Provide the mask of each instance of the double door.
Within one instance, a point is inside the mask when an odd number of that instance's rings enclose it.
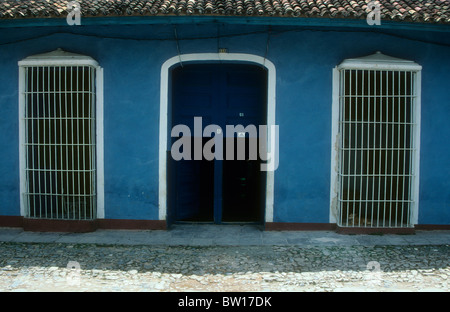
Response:
[[[260,168],[261,162],[258,143],[259,125],[266,125],[266,114],[267,74],[264,68],[255,65],[237,64],[193,64],[177,67],[172,72],[172,97],[171,116],[172,126],[185,125],[191,132],[183,134],[184,146],[179,150],[187,159],[175,160],[172,154],[168,152],[168,195],[169,203],[168,216],[169,222],[212,222],[216,223],[237,222],[262,222],[264,213],[266,176]],[[222,141],[204,129],[213,124],[214,133],[221,135]],[[181,136],[172,137],[172,145],[180,142]],[[207,150],[216,153],[214,159],[206,155]]]

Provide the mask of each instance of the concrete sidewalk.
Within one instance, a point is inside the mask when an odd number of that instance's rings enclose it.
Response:
[[[450,231],[416,231],[416,234],[408,235],[397,235],[393,234],[375,235],[362,234],[358,235],[348,235],[340,234],[330,231],[261,231],[258,227],[247,225],[189,225],[177,225],[166,231],[126,230],[99,230],[88,233],[63,233],[27,232],[17,228],[0,228],[0,242],[54,243],[124,245],[161,245],[222,246],[279,245],[318,246],[358,246],[393,245],[450,245]]]

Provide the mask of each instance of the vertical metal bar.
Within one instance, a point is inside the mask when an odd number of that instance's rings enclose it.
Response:
[[[45,177],[41,180],[43,180],[43,190],[41,190],[41,194],[43,195],[45,206],[44,204],[44,208],[45,218],[47,218],[47,185],[46,187],[47,181],[46,175],[45,150],[45,118],[46,114],[45,109],[45,78],[44,76],[45,70],[43,66],[41,68],[41,76],[42,88],[41,92],[42,100],[41,106],[42,104],[42,117],[40,117],[40,125],[42,125],[42,141],[40,142],[40,146],[42,155],[41,162],[42,160],[41,170],[41,174]]]
[[[401,148],[401,152],[403,156],[403,159],[399,159],[399,174],[401,171],[401,175],[399,175],[399,182],[401,178],[402,191],[401,189],[401,195],[399,194],[401,205],[401,209],[399,221],[400,227],[403,227],[403,211],[405,203],[405,155],[406,151],[405,140],[406,120],[405,116],[406,106],[406,92],[407,88],[403,89],[402,90],[400,72],[399,75],[399,90],[401,91],[399,94],[399,99],[403,97],[403,105],[400,106],[404,110],[399,112],[399,122],[400,126],[399,133],[399,148]],[[406,74],[404,70],[403,80],[405,80]],[[400,165],[400,161],[402,162],[402,166]]]
[[[52,175],[55,179],[55,188],[52,195],[53,199],[51,199],[55,201],[55,210],[56,208],[55,214],[55,218],[58,219],[59,210],[58,199],[58,180],[57,151],[58,147],[57,140],[57,119],[58,119],[57,115],[56,94],[57,96],[56,79],[57,75],[55,66],[52,67],[53,77],[53,107],[54,111],[52,120],[54,131],[53,130],[54,138],[52,142],[54,155],[54,159],[53,166]]]
[[[365,153],[364,142],[364,128],[366,124],[365,117],[364,113],[365,113],[364,107],[365,105],[365,95],[364,91],[365,85],[365,72],[363,69],[361,72],[362,77],[361,80],[361,100],[362,98],[361,106],[362,104],[361,113],[361,117],[362,115],[361,122],[361,170],[360,193],[360,204],[359,211],[360,219],[362,215],[361,210],[364,201],[365,210],[364,217],[364,227],[367,223],[367,192],[363,192],[363,179],[366,183],[367,179],[364,173],[364,157]],[[362,199],[364,193],[366,198]]]
[[[51,141],[50,152],[52,156],[52,161],[51,165],[52,169],[53,188],[52,189],[52,202],[54,202],[55,209],[54,212],[54,218],[58,219],[57,218],[58,209],[57,198],[57,164],[56,151],[57,147],[56,142],[57,142],[56,131],[57,110],[56,109],[56,88],[55,90],[56,82],[55,83],[56,75],[56,69],[54,65],[51,68],[52,77],[51,82],[53,86],[51,97],[51,102],[53,109],[53,113],[51,116],[51,126],[50,130],[51,136]]]
[[[33,188],[32,190],[33,194],[37,193],[36,192],[36,188],[35,167],[36,160],[35,149],[35,135],[34,130],[36,123],[34,112],[34,67],[29,67],[31,70],[31,117],[30,115],[31,121],[31,130],[32,134],[30,143],[32,147],[32,168],[31,168]],[[33,199],[33,217],[37,216],[36,215],[36,204],[35,195],[29,195],[30,196],[29,201],[31,201],[31,196]]]
[[[53,167],[54,165],[54,170],[53,174],[55,182],[54,194],[53,194],[56,207],[55,206],[56,212],[56,219],[59,219],[59,202],[58,204],[59,197],[59,193],[58,188],[59,190],[58,175],[58,159],[57,155],[58,147],[58,142],[57,125],[59,117],[58,115],[57,100],[57,93],[58,95],[57,86],[57,67],[53,65],[53,107],[54,111],[53,120],[53,150],[54,160]]]
[[[92,219],[97,216],[96,212],[97,210],[95,193],[96,195],[96,173],[95,150],[96,142],[95,138],[96,130],[94,122],[95,118],[96,100],[96,89],[97,69],[90,67],[90,80],[89,87],[90,89],[88,117],[89,117],[88,129],[89,141],[89,157],[90,161],[89,166],[90,173],[89,171],[90,182],[89,186],[90,202],[90,210]]]
[[[398,219],[399,203],[400,205],[404,204],[400,201],[399,190],[400,182],[399,184],[400,178],[400,162],[401,144],[400,140],[401,134],[401,72],[399,71],[397,72],[398,78],[398,89],[397,94],[398,108],[398,112],[397,119],[398,117],[397,128],[397,165],[396,169],[397,173],[396,182],[396,203],[395,226],[398,227]]]
[[[92,208],[90,200],[89,188],[86,184],[87,182],[89,185],[89,176],[91,168],[89,165],[89,153],[90,135],[89,128],[90,122],[89,115],[91,99],[91,67],[87,67],[87,82],[86,84],[87,88],[86,93],[87,91],[87,102],[84,113],[86,120],[86,124],[83,125],[85,145],[85,149],[83,153],[84,161],[85,176],[85,186],[84,190],[85,194],[85,204],[86,206],[85,208],[86,212],[89,208],[89,216],[86,216],[90,219],[92,219]],[[86,158],[86,153],[88,154]]]
[[[26,67],[21,70],[23,70],[25,83],[23,88],[24,92],[23,96],[24,98],[24,115],[20,117],[24,119],[24,133],[25,141],[24,139],[25,163],[24,165],[25,169],[25,194],[21,195],[25,200],[24,202],[25,216],[30,217],[30,177],[29,179],[30,172],[29,163],[30,165],[30,147],[33,148],[29,141],[29,130],[30,132],[29,125],[30,121],[29,102],[30,95],[29,94],[30,91],[29,86],[29,69],[30,68]]]
[[[56,100],[57,95],[56,80],[57,76],[56,71],[56,66],[53,66],[52,70],[53,74],[53,98],[54,114],[53,118],[54,136],[53,144],[54,154],[54,165],[53,174],[55,178],[55,188],[53,196],[55,200],[56,208],[56,219],[58,219],[59,218],[58,213],[59,215],[58,194],[58,178],[57,151],[58,147],[57,132],[57,122],[58,118]]]
[[[46,175],[46,179],[48,178],[49,189],[46,195],[46,198],[49,198],[50,204],[50,218],[53,218],[52,189],[52,182],[51,153],[50,148],[51,150],[51,128],[50,124],[51,120],[50,95],[51,92],[50,87],[50,68],[51,67],[47,66],[45,71],[47,76],[47,85],[46,96],[47,114],[48,115],[46,118],[48,122],[48,141],[46,145],[44,145],[45,149],[44,151],[48,150],[48,160],[45,156],[46,170],[47,174]],[[45,209],[48,210],[48,205]],[[46,125],[44,122],[44,128]],[[46,183],[47,186],[47,180]]]
[[[37,193],[39,197],[38,214],[39,218],[43,217],[41,213],[42,212],[41,207],[42,200],[41,195],[41,165],[40,156],[41,152],[40,145],[40,67],[36,67],[36,85],[37,83],[36,90],[36,130],[37,134],[36,141],[36,146],[37,160],[36,171],[38,182],[38,191]]]
[[[86,161],[87,161],[85,169],[86,169],[87,180],[86,195],[86,203],[89,208],[89,218],[92,219],[93,217],[93,209],[91,195],[91,184],[90,179],[92,168],[92,163],[90,159],[91,158],[90,154],[91,144],[91,135],[90,128],[91,122],[90,118],[92,95],[92,68],[88,66],[88,84],[87,82],[88,90],[88,101],[85,114],[86,114],[87,122],[86,126],[87,128],[85,139],[87,139],[86,146],[87,154]]]
[[[352,106],[351,98],[352,92],[351,90],[352,86],[352,70],[349,70],[349,115],[348,122],[349,126],[348,147],[349,159],[348,157],[347,180],[348,185],[347,192],[347,202],[346,225],[349,226],[349,218],[350,194],[350,183],[351,175],[350,177],[351,171],[350,172],[351,165],[351,141],[352,135],[351,137],[352,127],[351,120],[352,120],[351,116]]]
[[[43,145],[42,143],[43,151],[43,163],[45,176],[44,180],[45,194],[45,206],[46,218],[51,218],[51,209],[49,212],[49,204],[47,203],[50,192],[48,188],[49,184],[49,174],[47,150],[48,144],[49,144],[47,139],[48,132],[47,128],[48,114],[48,86],[47,67],[43,67],[42,77],[43,79],[43,88],[42,93],[43,101],[42,105],[43,109],[43,118],[42,122],[43,126]]]
[[[80,80],[79,75],[80,68],[78,65],[76,68],[76,90],[74,94],[75,94],[76,98],[76,115],[75,122],[77,131],[76,132],[77,143],[76,144],[76,150],[75,154],[77,159],[77,172],[78,183],[77,187],[76,196],[78,203],[78,209],[77,213],[80,218],[81,216],[81,208],[80,185],[80,172],[81,174],[80,167],[80,118],[79,113],[80,105],[79,101],[80,93],[80,88],[79,84]]]
[[[58,66],[59,74],[59,99],[60,119],[60,123],[59,121],[60,129],[59,135],[60,141],[60,164],[59,179],[61,184],[60,189],[61,211],[61,218],[65,218],[64,211],[64,170],[63,159],[64,161],[63,152],[63,147],[64,149],[63,140],[63,123],[65,116],[63,116],[62,109],[63,111],[62,104],[62,91],[63,93],[62,84],[62,78],[63,80],[62,71],[62,66]],[[67,114],[66,110],[64,114]]]
[[[37,104],[36,102],[37,110],[37,143],[36,141],[37,147],[38,160],[37,167],[38,180],[39,190],[38,194],[39,198],[39,217],[42,217],[42,204],[41,206],[42,200],[41,195],[42,191],[41,186],[41,171],[40,152],[41,154],[40,145],[40,110],[39,108],[40,102],[39,98],[40,94],[39,84],[40,78],[39,80],[40,69],[41,68],[37,67],[37,75],[36,79],[37,85]]]
[[[355,174],[354,178],[355,200],[354,206],[355,206],[354,212],[355,211],[354,215],[357,219],[358,226],[361,226],[361,206],[362,188],[361,190],[362,175],[361,164],[363,160],[362,149],[359,145],[361,134],[362,134],[363,120],[358,117],[362,112],[361,104],[362,102],[362,97],[358,89],[362,87],[361,78],[361,71],[356,69],[355,96],[355,123],[354,121],[355,129],[355,141],[354,145],[355,149]]]
[[[409,194],[408,199],[408,206],[407,223],[409,227],[411,224],[411,219],[410,221],[412,210],[411,212],[411,207],[413,202],[412,200],[414,197],[412,186],[414,184],[413,180],[416,174],[415,169],[414,163],[415,159],[414,159],[416,151],[415,146],[415,139],[414,135],[416,124],[415,107],[416,103],[415,83],[416,76],[416,72],[410,72],[410,91],[411,95],[410,114],[411,123],[410,136],[410,160],[409,165],[410,169],[408,190]]]
[[[87,80],[85,76],[90,74],[89,67],[83,67],[83,97],[82,115],[83,119],[82,127],[83,149],[83,186],[83,190],[84,218],[91,218],[87,214],[88,211],[86,191],[86,174],[87,170],[86,163],[86,152],[87,148],[86,143],[87,145],[86,134],[86,122],[87,122],[85,114],[86,114],[86,105],[89,105],[89,97],[86,96],[89,95],[89,83],[90,79],[88,75]]]
[[[385,111],[386,115],[385,120],[386,129],[385,146],[385,185],[384,183],[385,188],[384,191],[385,195],[384,206],[383,227],[386,227],[387,216],[389,212],[389,205],[391,198],[388,192],[389,188],[388,180],[390,175],[389,168],[388,163],[389,165],[389,158],[391,154],[390,138],[389,134],[390,128],[390,123],[389,118],[390,110],[389,83],[389,72],[385,71],[384,81],[385,91],[384,95],[385,107]]]
[[[393,195],[393,187],[394,179],[393,181],[394,171],[394,163],[393,161],[395,153],[395,147],[394,143],[395,139],[394,135],[395,127],[395,108],[394,110],[395,104],[395,96],[393,91],[394,87],[394,71],[390,71],[389,73],[392,80],[392,93],[390,96],[391,104],[392,108],[391,125],[391,166],[390,181],[391,179],[390,188],[390,201],[389,222],[389,226],[391,226],[392,217],[392,213],[393,207],[396,201]]]
[[[392,186],[395,203],[393,213],[392,211],[393,218],[392,222],[394,227],[398,226],[397,225],[398,203],[398,156],[399,152],[398,141],[399,130],[398,123],[398,119],[396,122],[395,118],[399,119],[399,110],[396,115],[394,110],[393,124],[394,132],[393,130],[394,149],[395,153],[393,155],[393,175],[392,179],[394,180],[394,185]],[[395,73],[399,74],[398,70],[392,72],[393,84],[393,104],[398,110],[400,102],[398,92],[396,92],[395,87]],[[395,156],[397,156],[397,162],[395,162]]]
[[[411,132],[411,138],[412,142],[411,144],[412,148],[411,159],[411,180],[410,184],[411,194],[410,201],[411,199],[410,209],[410,213],[408,214],[411,218],[412,210],[417,203],[414,201],[415,197],[416,188],[414,187],[416,183],[416,177],[417,173],[415,163],[416,165],[416,159],[418,151],[417,149],[416,130],[419,116],[416,115],[416,110],[417,96],[416,89],[417,77],[418,73],[414,71],[411,75],[411,92],[413,93],[412,102],[413,103],[412,108],[412,116],[413,120]],[[410,226],[413,221],[411,219],[407,221]]]
[[[386,86],[386,92],[385,96],[386,100],[386,153],[386,175],[385,180],[386,178],[385,188],[386,192],[389,192],[389,188],[392,184],[390,182],[388,186],[388,181],[392,175],[391,174],[392,166],[389,170],[388,160],[392,157],[392,150],[393,146],[389,134],[389,130],[393,131],[392,130],[389,113],[390,115],[391,111],[390,110],[392,105],[390,104],[391,98],[389,94],[389,84],[390,82],[389,71],[386,71],[386,78],[385,82]],[[384,222],[386,223],[386,220],[389,224],[389,217],[386,216],[390,214],[390,208],[392,204],[392,200],[391,193],[386,193],[386,197],[385,204],[386,206],[384,218]],[[386,224],[382,225],[386,227]],[[385,219],[388,218],[388,220]]]
[[[374,172],[370,170],[370,156],[371,151],[370,136],[370,130],[374,124],[371,121],[371,93],[370,82],[371,84],[370,75],[370,71],[368,70],[366,71],[367,75],[367,115],[367,148],[366,152],[367,162],[366,173],[367,171],[366,186],[366,208],[365,213],[366,227],[367,225],[368,206],[369,204],[373,212],[373,195],[371,198],[369,195],[369,183],[371,182],[373,186],[374,179],[373,176],[374,176]],[[370,213],[371,219],[368,225],[372,226],[372,213]]]
[[[358,217],[358,227],[359,225],[360,215],[356,216],[355,207],[357,204],[356,193],[357,195],[357,186],[356,188],[358,172],[357,174],[358,154],[358,132],[359,128],[358,117],[358,70],[355,70],[355,92],[354,97],[355,113],[355,118],[353,122],[354,126],[355,137],[354,140],[354,166],[353,187],[354,191],[353,196],[354,194],[353,209],[353,215],[354,219],[353,222],[353,226],[356,226],[355,217]]]
[[[66,203],[65,210],[65,218],[69,219],[69,202],[70,198],[69,187],[69,171],[70,173],[69,164],[69,143],[68,136],[69,120],[68,101],[67,97],[68,91],[68,85],[69,75],[68,68],[69,67],[65,66],[65,77],[64,81],[65,85],[65,90],[64,94],[65,100],[65,110],[66,114],[65,123],[66,145],[66,157],[65,155],[66,163],[66,167],[65,171],[66,177],[66,182],[65,199]]]
[[[74,202],[75,200],[75,173],[74,168],[75,170],[74,150],[75,146],[74,133],[74,98],[73,100],[74,94],[74,87],[73,83],[74,69],[77,67],[72,66],[71,68],[70,81],[70,96],[71,118],[71,146],[72,164],[71,168],[72,178],[72,191],[71,195],[72,201],[72,205],[71,209],[73,210],[72,217],[74,220],[75,216]]]
[[[89,186],[88,190],[89,194],[89,204],[91,215],[90,214],[91,220],[94,216],[94,205],[92,195],[92,172],[94,163],[93,162],[91,154],[92,154],[91,149],[92,151],[92,135],[91,130],[92,132],[91,125],[91,112],[93,103],[92,98],[94,89],[93,86],[95,80],[93,76],[94,72],[94,71],[90,66],[89,69],[89,92],[90,92],[89,96],[88,119],[88,154],[90,163],[89,164]]]
[[[97,117],[96,114],[96,99],[95,95],[96,89],[95,90],[96,74],[96,70],[92,68],[91,78],[92,80],[90,85],[92,93],[92,97],[90,97],[90,120],[89,135],[90,133],[90,159],[91,157],[90,170],[91,168],[90,176],[91,186],[90,184],[91,194],[91,201],[93,217],[95,216],[96,208],[96,176],[96,135],[95,137],[96,131],[95,121]]]
[[[372,217],[374,220],[374,224],[376,219],[376,227],[378,227],[378,222],[379,200],[379,188],[380,175],[379,164],[380,162],[378,157],[378,167],[377,164],[377,156],[379,156],[379,150],[380,148],[378,140],[377,134],[380,130],[379,120],[378,115],[380,109],[379,106],[377,96],[378,89],[377,82],[377,75],[378,71],[373,69],[373,74],[374,86],[372,91],[373,97],[372,97],[374,108],[374,132],[373,143],[374,147],[373,154],[373,169],[376,179],[373,183],[373,199],[374,207],[373,206],[374,213],[372,213]],[[378,188],[375,187],[377,181],[378,183]],[[377,216],[374,217],[375,212]],[[376,203],[376,210],[375,208]]]
[[[48,125],[47,132],[47,142],[45,145],[45,151],[49,155],[45,157],[46,169],[47,173],[45,178],[48,179],[48,183],[49,188],[46,197],[49,201],[50,211],[50,218],[54,217],[53,216],[52,193],[52,183],[51,156],[51,150],[50,152],[51,144],[51,130],[50,122],[51,118],[50,95],[51,92],[50,87],[50,68],[46,66],[45,71],[47,80],[45,104],[47,106],[46,121],[44,125],[46,128]],[[48,211],[48,206],[47,209]]]
[[[90,68],[90,91],[88,116],[89,118],[88,128],[89,140],[89,149],[88,147],[90,161],[89,166],[89,184],[90,204],[91,218],[95,218],[97,216],[96,211],[95,188],[96,174],[96,170],[95,155],[92,154],[95,152],[95,138],[96,130],[94,122],[95,117],[96,101],[96,93],[97,69],[93,68]]]
[[[24,119],[24,137],[25,161],[24,165],[25,171],[25,182],[26,180],[25,189],[25,194],[23,195],[24,203],[24,217],[30,217],[30,209],[31,209],[29,197],[30,197],[30,177],[29,179],[30,171],[30,160],[31,156],[30,149],[30,131],[29,127],[30,119],[30,87],[29,89],[30,78],[29,67],[24,67],[21,69],[19,68],[19,77],[20,75],[20,69],[22,70],[25,83],[23,87],[24,111],[24,115],[22,116]]]
[[[25,187],[25,194],[21,194],[25,200],[24,199],[25,216],[29,216],[29,201],[28,199],[30,191],[29,190],[29,177],[28,179],[29,171],[29,147],[30,149],[29,142],[28,125],[29,121],[28,116],[29,112],[28,107],[28,97],[29,99],[28,90],[28,68],[23,69],[24,75],[24,82],[23,95],[20,95],[20,89],[19,92],[19,96],[24,96],[24,108],[23,106],[24,115],[19,117],[24,119],[24,135],[25,139],[23,143],[25,144],[24,148],[25,154],[25,180],[26,178]]]
[[[84,219],[86,219],[86,203],[85,205],[86,197],[86,185],[85,172],[86,168],[85,163],[85,143],[86,145],[85,138],[85,114],[84,110],[85,106],[85,95],[86,97],[85,91],[86,93],[85,86],[85,68],[83,65],[82,70],[82,89],[81,93],[82,97],[82,112],[81,114],[82,120],[82,169],[84,171],[79,171],[82,173],[83,177],[83,191],[82,195],[84,206],[83,208],[84,212]],[[81,194],[81,190],[80,188],[80,192]]]
[[[407,151],[406,136],[408,124],[407,115],[407,99],[408,97],[406,83],[407,85],[407,73],[405,70],[404,75],[404,114],[403,135],[403,168],[402,173],[403,177],[402,190],[402,203],[401,218],[400,222],[403,227],[404,225],[403,221],[405,204],[407,204],[405,200],[405,195],[406,167],[406,153]]]
[[[85,132],[86,149],[84,153],[86,158],[85,169],[86,170],[85,174],[87,183],[88,183],[88,173],[90,172],[91,168],[89,164],[89,156],[90,136],[89,125],[90,123],[89,114],[91,103],[92,92],[91,85],[91,73],[93,69],[91,67],[87,67],[88,72],[87,76],[88,80],[87,85],[88,89],[87,90],[87,104],[85,108],[86,122],[84,126],[86,133]],[[90,214],[88,218],[93,219],[93,210],[90,204],[89,187],[85,183],[86,201],[86,209],[89,209]]]
[[[43,136],[43,140],[41,144],[41,147],[43,152],[42,163],[43,161],[42,168],[42,169],[44,177],[44,194],[45,208],[44,206],[45,212],[45,217],[48,218],[48,211],[47,206],[48,208],[47,200],[48,196],[47,185],[47,173],[46,150],[46,109],[46,101],[45,97],[46,93],[45,87],[45,68],[46,67],[42,66],[42,93],[41,91],[42,97],[42,118]]]
[[[407,90],[406,83],[409,83],[410,102],[409,109],[409,120],[410,124],[409,129],[409,156],[408,154],[409,161],[408,165],[409,169],[408,176],[408,189],[407,193],[408,201],[407,209],[408,209],[407,213],[406,222],[408,226],[410,225],[411,203],[412,196],[411,183],[413,173],[412,168],[413,170],[412,163],[412,159],[414,151],[413,142],[414,118],[413,114],[414,110],[413,106],[414,100],[414,96],[412,86],[413,73],[411,72],[409,75],[409,81],[406,81],[405,86]]]
[[[389,152],[389,132],[388,134],[389,126],[389,112],[388,95],[387,97],[388,91],[388,79],[387,75],[388,75],[387,71],[385,71],[386,76],[385,77],[385,86],[386,88],[385,93],[386,95],[384,96],[386,105],[386,110],[385,108],[386,116],[385,122],[386,128],[386,132],[385,159],[385,173],[384,196],[384,200],[383,221],[383,227],[385,227],[386,219],[386,208],[388,201],[386,197],[388,176],[388,167],[387,167]]]
[[[372,92],[370,88],[371,85],[369,81],[369,93],[371,96],[371,101],[373,101],[374,111],[373,119],[374,119],[372,124],[373,128],[373,141],[372,143],[373,147],[373,151],[372,155],[373,159],[372,174],[373,172],[372,187],[372,195],[371,218],[371,225],[373,226],[374,222],[373,217],[374,219],[374,207],[376,203],[375,198],[375,187],[376,175],[376,171],[375,167],[376,163],[375,158],[376,160],[376,129],[377,123],[376,119],[377,117],[377,113],[376,96],[375,98],[376,92],[376,71],[372,71],[374,75],[374,89]],[[369,78],[370,80],[370,76],[369,74]]]
[[[29,167],[29,155],[28,121],[29,123],[28,114],[28,97],[29,99],[28,90],[28,68],[21,69],[19,66],[19,80],[20,78],[20,71],[23,70],[23,81],[19,81],[19,97],[23,96],[24,99],[23,104],[24,104],[23,109],[23,114],[24,115],[20,116],[20,98],[19,101],[19,118],[24,118],[24,140],[25,162],[24,166],[25,172],[25,189],[23,194],[21,193],[20,195],[23,199],[23,206],[26,218],[29,215],[29,206],[28,204],[29,200],[27,200],[29,195],[29,181],[28,177]],[[24,83],[23,89],[23,95],[21,95],[20,83]]]
[[[382,71],[379,71],[380,82],[379,83],[379,94],[377,99],[379,104],[380,110],[380,119],[378,123],[379,124],[380,132],[379,137],[380,135],[379,142],[379,175],[378,200],[377,221],[377,227],[379,227],[380,221],[381,208],[382,204],[381,199],[381,180],[383,175],[382,174],[382,166],[381,162],[382,158],[382,147],[383,121],[383,113],[382,92],[383,87],[382,80]]]

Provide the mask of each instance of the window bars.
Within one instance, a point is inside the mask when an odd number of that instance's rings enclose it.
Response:
[[[95,101],[95,67],[87,66],[71,65],[73,66],[24,66],[25,157],[25,175],[26,183],[24,197],[25,213],[28,218],[85,220],[94,219],[96,215],[96,182]]]
[[[404,70],[339,69],[339,159],[338,170],[339,182],[338,211],[338,225],[345,227],[412,227],[411,213],[414,202],[414,183],[415,173],[414,160],[415,142],[414,133],[416,125],[415,107],[416,99],[416,72]]]

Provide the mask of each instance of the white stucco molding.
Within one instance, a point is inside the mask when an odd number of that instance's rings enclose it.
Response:
[[[276,88],[276,69],[273,63],[265,58],[257,55],[237,53],[194,53],[192,54],[184,54],[175,56],[164,62],[161,68],[160,107],[159,154],[159,220],[166,220],[167,212],[167,165],[166,154],[169,149],[168,143],[170,127],[168,118],[169,100],[169,83],[170,71],[174,65],[181,63],[218,63],[222,62],[233,63],[238,63],[257,64],[266,68],[268,73],[267,94],[267,124],[269,131],[267,138],[271,139],[270,126],[275,125],[276,98],[275,94]],[[273,222],[274,184],[274,171],[267,171],[267,178],[266,193],[265,222]]]

